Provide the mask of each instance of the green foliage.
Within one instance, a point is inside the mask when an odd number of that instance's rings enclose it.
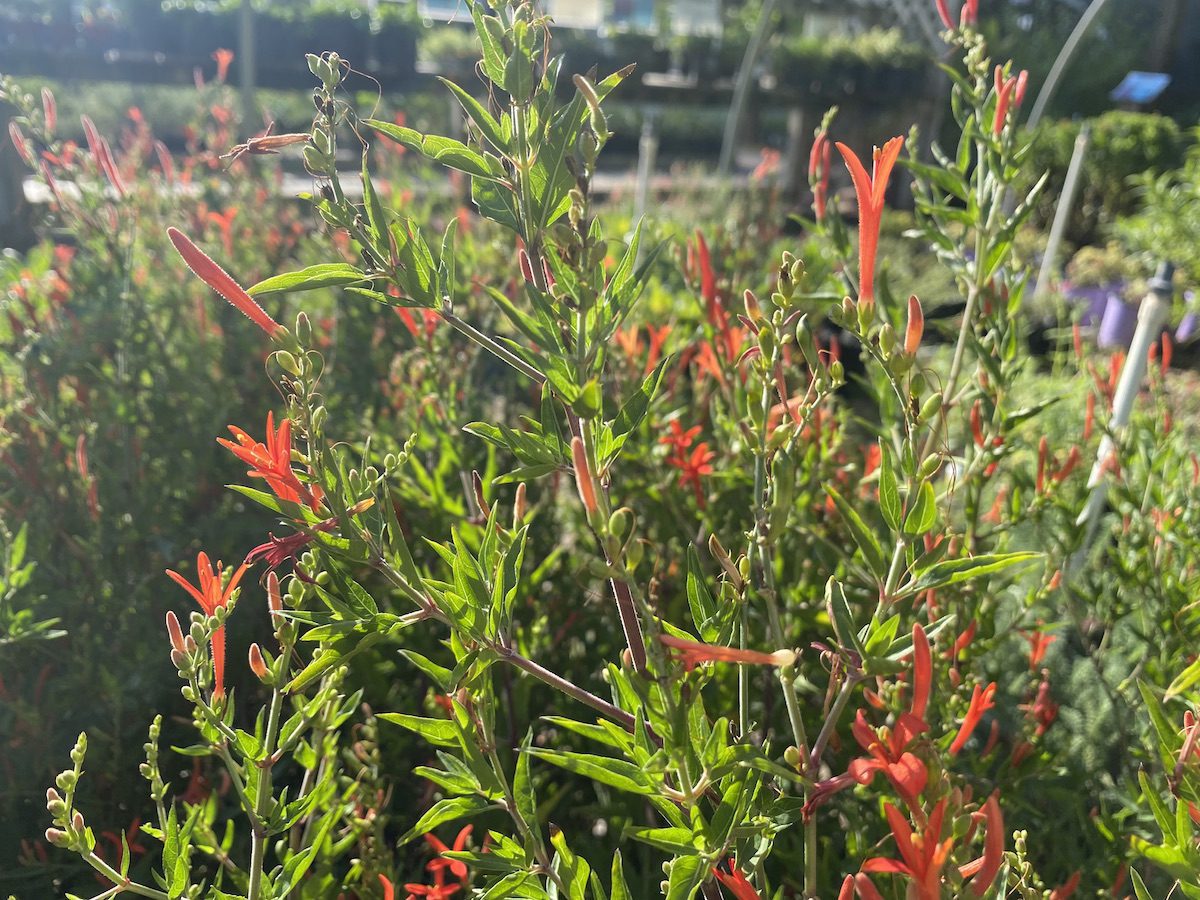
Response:
[[[1091,132],[1075,206],[1065,236],[1070,243],[1080,245],[1094,242],[1121,217],[1137,210],[1141,193],[1135,175],[1154,179],[1180,165],[1186,141],[1174,119],[1157,114],[1120,111],[1110,111],[1089,120]],[[1030,172],[1049,171],[1050,181],[1038,204],[1035,219],[1046,228],[1050,224],[1082,122],[1064,120],[1042,123],[1037,130],[1028,164]]]

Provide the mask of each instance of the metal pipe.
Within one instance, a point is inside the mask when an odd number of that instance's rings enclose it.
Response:
[[[739,68],[730,109],[725,125],[718,167],[719,174],[727,175],[731,170],[745,105],[749,92],[753,70],[768,32],[779,0],[764,0],[762,11]]]
[[[1090,124],[1085,122],[1082,126],[1075,142],[1072,154],[1041,263],[1034,292],[1034,300],[1038,299],[1049,290],[1060,247],[1075,199],[1075,195],[1079,184],[1083,162],[1090,139]]]
[[[1069,567],[1074,570],[1083,562],[1094,538],[1107,498],[1107,483],[1103,476],[1109,456],[1115,451],[1114,437],[1128,424],[1136,397],[1145,375],[1150,345],[1160,336],[1170,308],[1174,267],[1170,262],[1163,262],[1150,283],[1150,291],[1140,304],[1137,329],[1123,367],[1114,397],[1113,414],[1106,433],[1101,441],[1088,483],[1089,497],[1075,524],[1084,527],[1084,540],[1079,550],[1071,560]]]

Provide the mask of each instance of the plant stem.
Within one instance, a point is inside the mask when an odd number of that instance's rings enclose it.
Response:
[[[263,746],[264,762],[260,765],[254,809],[257,820],[252,827],[251,857],[249,875],[248,900],[260,900],[266,841],[268,836],[265,822],[267,807],[272,795],[271,761],[278,730],[283,693],[276,687],[272,694]],[[289,655],[291,648],[287,647],[285,657]]]
[[[89,851],[83,855],[84,860],[88,863],[102,875],[121,890],[158,900],[171,900],[168,894],[153,888],[134,882],[130,881],[93,852]]]
[[[444,307],[437,311],[447,323],[481,347],[540,385],[546,382],[545,375],[490,337],[481,332],[455,314]]]
[[[544,683],[591,707],[632,732],[635,722],[634,717],[630,714],[561,676],[547,669],[511,648],[497,645],[493,648],[504,659],[516,667],[539,679]]]

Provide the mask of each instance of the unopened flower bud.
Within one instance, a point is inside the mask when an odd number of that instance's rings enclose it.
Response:
[[[896,338],[895,331],[890,323],[885,323],[879,333],[878,340],[880,350],[885,357],[890,356],[896,345]]]
[[[527,512],[526,483],[522,482],[518,484],[514,501],[514,530],[523,521]]]
[[[178,619],[173,611],[167,611],[165,619],[171,645],[174,651],[182,652],[184,649],[184,637]]]
[[[77,782],[77,777],[74,771],[70,770],[65,770],[56,777],[56,784],[58,788],[65,792],[69,792],[74,789]]]
[[[273,625],[278,626],[282,620],[281,615],[283,608],[281,593],[280,584],[277,574],[272,570],[267,577],[266,583],[268,606],[270,612]]]
[[[170,656],[172,663],[178,671],[183,671],[187,665],[187,655],[182,651],[173,649],[170,654]]]
[[[250,669],[260,681],[266,682],[269,678],[270,674],[258,643],[252,643],[249,648],[248,657]]]
[[[71,826],[76,832],[81,833],[86,830],[86,824],[83,816],[80,811],[76,810],[72,818]]]
[[[301,370],[296,358],[289,352],[285,350],[280,350],[275,353],[275,357],[277,362],[283,370],[297,377],[301,375]]]
[[[60,829],[51,827],[46,829],[45,834],[46,841],[53,846],[62,848],[68,846],[69,842],[69,838],[66,832]]]
[[[908,316],[904,346],[905,352],[909,354],[915,354],[921,342],[924,328],[924,320],[923,311],[919,300],[915,295],[911,295],[908,302]]]
[[[598,506],[593,478],[588,461],[585,448],[581,439],[577,436],[572,439],[572,455],[577,487],[586,512],[589,517],[597,511]]]
[[[943,401],[943,396],[941,392],[936,392],[929,397],[920,408],[920,419],[923,421],[929,421],[939,413],[941,409]]]
[[[754,293],[747,288],[744,292],[744,303],[747,316],[751,321],[756,323],[763,316],[761,307]]]

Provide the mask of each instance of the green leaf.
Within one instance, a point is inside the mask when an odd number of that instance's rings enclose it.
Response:
[[[676,858],[671,861],[671,868],[666,895],[666,900],[691,900],[707,874],[707,864],[700,856],[685,856]]]
[[[1184,692],[1200,681],[1200,658],[1197,658],[1180,673],[1176,676],[1167,689],[1163,699],[1167,701]]]
[[[881,510],[885,520],[893,532],[900,531],[902,510],[898,484],[894,468],[891,450],[881,442],[881,460],[879,472],[879,497]]]
[[[656,793],[655,787],[642,768],[626,761],[597,755],[532,748],[527,753],[564,769],[625,792],[643,795],[651,795]]]
[[[1146,887],[1143,880],[1137,871],[1131,867],[1129,873],[1135,894],[1137,900],[1153,900],[1152,896]]]
[[[400,713],[381,713],[376,716],[382,720],[405,728],[418,734],[436,746],[450,747],[458,745],[458,733],[455,724],[449,720],[421,717]]]
[[[461,87],[449,80],[438,76],[438,80],[442,82],[458,99],[464,110],[480,130],[483,135],[500,153],[507,153],[509,142],[499,122],[484,108],[482,104]]]
[[[301,270],[270,277],[246,289],[251,296],[258,297],[279,293],[298,292],[349,285],[369,280],[369,276],[348,263],[330,263],[311,266]]]
[[[917,490],[917,496],[915,501],[904,520],[904,533],[909,536],[919,536],[929,531],[936,522],[936,496],[931,483],[925,479]]]
[[[639,827],[629,826],[623,831],[623,836],[640,841],[674,856],[686,856],[695,855],[699,852],[693,842],[693,835],[690,829],[678,827]]]
[[[864,659],[867,655],[860,641],[849,605],[841,585],[833,576],[827,582],[825,596],[826,604],[837,638],[843,647],[852,648]]]
[[[837,509],[849,528],[852,536],[859,548],[869,569],[877,579],[885,578],[888,565],[881,545],[873,530],[869,528],[858,513],[842,496],[837,490],[827,483],[824,488],[833,501]]]
[[[702,640],[710,643],[719,637],[719,628],[712,624],[718,613],[718,607],[708,588],[694,545],[689,544],[687,551],[686,593],[693,621]]]
[[[490,165],[487,158],[460,141],[439,135],[426,135],[411,128],[376,119],[365,119],[363,123],[381,134],[437,162],[475,177],[492,181],[503,181],[505,176],[502,168]]]
[[[971,580],[1015,566],[1029,563],[1041,559],[1042,553],[1023,551],[1003,554],[984,554],[973,557],[939,562],[923,572],[916,579],[905,586],[899,596],[911,596],[926,590]]]
[[[532,780],[529,750],[532,746],[532,732],[530,728],[524,737],[516,763],[516,770],[513,785],[513,795],[518,812],[531,829],[538,830],[536,797]]]
[[[611,872],[611,900],[633,900],[633,896],[624,875],[622,857],[618,849],[614,854]]]
[[[397,846],[402,846],[444,824],[464,818],[476,816],[495,808],[495,805],[479,796],[445,798],[440,800],[423,815],[413,827],[400,838]]]

